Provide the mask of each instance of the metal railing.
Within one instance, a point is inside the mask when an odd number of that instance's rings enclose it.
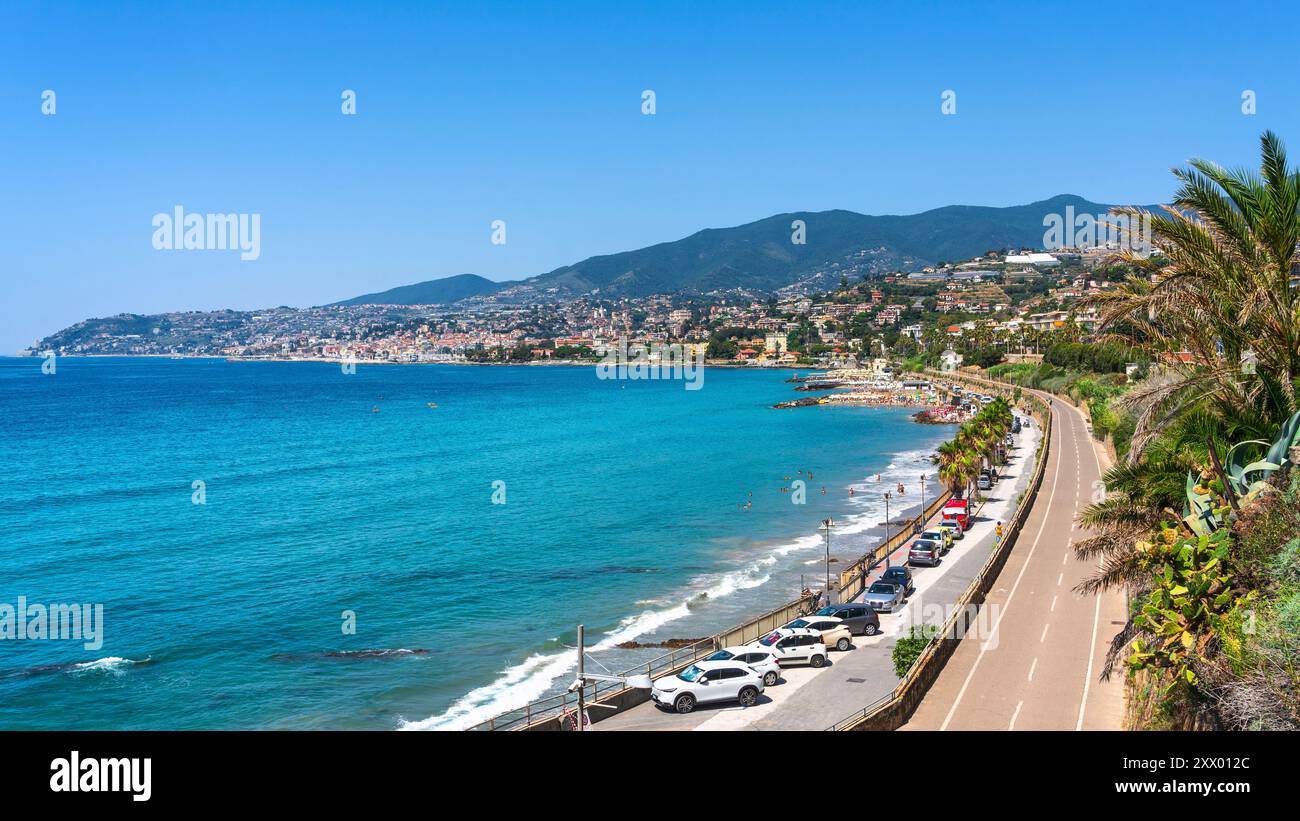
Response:
[[[618,674],[623,677],[646,675],[655,678],[670,675],[705,657],[721,647],[748,643],[795,618],[810,612],[811,595],[806,595],[737,626],[681,648],[677,648]],[[522,730],[556,719],[577,706],[577,693],[562,692],[502,713],[466,729],[473,731]],[[629,689],[624,682],[601,682],[586,685],[583,692],[587,705],[617,697]]]

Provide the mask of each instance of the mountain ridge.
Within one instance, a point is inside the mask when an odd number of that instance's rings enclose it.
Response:
[[[627,251],[598,255],[524,279],[497,282],[472,274],[429,280],[341,301],[334,305],[387,304],[411,305],[453,302],[475,296],[495,296],[508,300],[540,299],[546,296],[572,297],[593,293],[603,297],[642,297],[660,293],[703,293],[732,290],[773,293],[798,287],[823,288],[841,276],[916,270],[939,262],[966,259],[1000,248],[1042,247],[1045,216],[1073,207],[1077,213],[1103,214],[1112,207],[1072,194],[1060,194],[1044,200],[1017,206],[948,205],[909,215],[866,215],[844,209],[786,212],[732,227],[702,229],[682,238]],[[804,221],[805,243],[792,242],[794,220]]]

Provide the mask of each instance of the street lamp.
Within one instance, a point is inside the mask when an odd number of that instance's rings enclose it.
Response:
[[[923,525],[926,518],[925,493],[925,487],[927,475],[923,473],[920,477],[921,492],[922,510],[921,516],[923,520]]]
[[[885,491],[884,496],[886,509],[885,530],[885,544],[888,545],[889,538],[889,529],[890,521],[889,504],[891,497],[891,492]],[[886,569],[890,568],[890,552],[887,548],[885,559],[886,561]]]
[[[585,731],[585,687],[590,681],[606,681],[625,684],[627,687],[639,689],[651,689],[654,685],[649,675],[619,676],[589,673],[585,673],[584,625],[579,624],[577,629],[578,672],[576,678],[568,688],[568,692],[577,692],[578,706],[575,724],[577,731]],[[614,705],[592,705],[616,709]]]
[[[830,540],[831,530],[834,525],[833,519],[828,518],[821,521],[821,528],[824,532],[825,540],[825,549],[826,599],[825,604],[831,604],[830,581]]]

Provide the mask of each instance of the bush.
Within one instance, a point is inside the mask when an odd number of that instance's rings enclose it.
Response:
[[[900,678],[904,677],[925,649],[933,640],[937,632],[938,628],[932,625],[912,626],[909,635],[898,640],[892,651],[892,661],[896,675]]]

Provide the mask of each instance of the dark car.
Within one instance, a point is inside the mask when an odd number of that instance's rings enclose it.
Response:
[[[853,634],[871,636],[879,632],[879,618],[876,612],[865,603],[845,603],[828,605],[816,611],[816,615],[838,617],[844,625],[848,627]]]
[[[905,596],[909,596],[915,592],[915,586],[911,569],[904,565],[894,565],[887,569],[881,576],[882,581],[890,582],[902,586]]]
[[[924,539],[919,539],[911,545],[909,550],[908,563],[913,566],[923,564],[932,567],[939,565],[942,548],[939,543]]]

